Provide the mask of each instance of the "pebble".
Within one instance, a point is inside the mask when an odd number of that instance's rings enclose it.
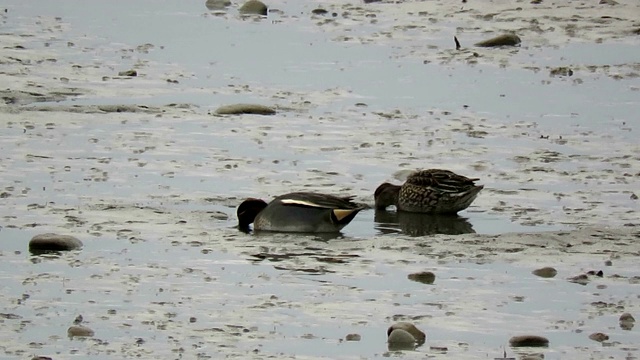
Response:
[[[408,275],[408,279],[414,281],[426,284],[433,284],[435,280],[435,274],[432,272],[428,271],[424,271],[424,272],[413,273]]]
[[[481,47],[489,47],[510,46],[515,46],[521,43],[521,39],[517,35],[513,34],[503,34],[487,40],[476,43],[475,45]]]
[[[39,253],[37,252],[58,251],[65,251],[78,249],[83,246],[82,242],[78,239],[69,235],[61,235],[53,233],[47,233],[34,236],[29,243],[29,251]]]
[[[91,329],[85,326],[81,325],[73,325],[69,327],[67,332],[69,337],[90,337],[94,335],[94,331]]]
[[[629,313],[624,313],[620,316],[619,321],[620,327],[624,330],[631,330],[634,326],[635,322],[635,318]]]
[[[405,330],[401,329],[393,329],[388,335],[388,344],[403,344],[412,345],[412,346],[416,344],[416,340],[412,334]]]
[[[361,339],[361,335],[353,333],[352,334],[348,334],[345,336],[345,340],[348,341],[360,341]]]
[[[221,115],[228,115],[249,114],[268,115],[272,115],[277,112],[272,108],[267,106],[255,104],[233,104],[219,107],[215,112],[216,114]]]
[[[406,322],[399,322],[390,326],[387,331],[388,339],[388,343],[401,343],[408,342],[417,343],[421,344],[425,342],[426,338],[425,333],[418,329],[414,324]]]
[[[536,335],[521,335],[517,336],[513,336],[509,341],[510,345],[513,347],[545,347],[549,345],[549,340],[544,337]]]
[[[256,0],[250,0],[245,3],[239,8],[239,12],[244,15],[261,15],[266,16],[268,11],[268,7],[260,1]]]
[[[540,268],[533,271],[532,272],[534,275],[545,278],[552,278],[556,276],[557,275],[557,271],[555,268],[551,267],[542,267],[544,268]]]
[[[601,342],[605,341],[609,339],[609,336],[605,334],[600,332],[595,332],[597,333],[591,333],[593,334],[589,335],[589,339],[599,342]]]

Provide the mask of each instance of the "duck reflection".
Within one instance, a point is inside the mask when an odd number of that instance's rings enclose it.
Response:
[[[398,233],[403,233],[412,236],[420,236],[438,234],[454,235],[471,233],[475,233],[473,227],[466,218],[455,215],[439,215],[419,213],[403,212],[390,212],[382,210],[376,210],[374,218],[375,224],[375,228],[383,234]]]

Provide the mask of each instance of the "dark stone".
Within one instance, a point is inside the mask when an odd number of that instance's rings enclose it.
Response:
[[[78,249],[83,246],[82,242],[76,238],[68,235],[60,235],[51,233],[35,235],[29,242],[29,251],[33,253],[38,253],[56,251],[66,251]]]
[[[545,267],[534,270],[532,273],[537,276],[545,278],[552,278],[556,276],[557,275],[557,271],[555,268],[551,267]]]
[[[71,325],[73,326],[69,327],[67,333],[69,337],[90,337],[94,335],[95,333],[93,330],[85,326],[81,325]]]
[[[408,279],[414,281],[426,284],[433,284],[435,280],[435,275],[433,272],[427,271],[423,271],[425,272],[413,273],[408,275]]]
[[[260,1],[256,0],[249,0],[240,7],[239,12],[244,15],[261,15],[266,16],[268,11],[268,7]]]
[[[233,104],[219,107],[216,111],[216,114],[221,115],[228,115],[249,114],[268,115],[272,115],[277,112],[272,108],[267,106],[255,104]]]
[[[518,336],[514,336],[508,341],[512,347],[547,347],[549,344],[549,340],[545,337],[534,335],[522,335]]]
[[[517,35],[513,34],[505,34],[483,41],[477,43],[474,45],[481,47],[489,47],[510,46],[515,46],[521,43],[521,39]]]

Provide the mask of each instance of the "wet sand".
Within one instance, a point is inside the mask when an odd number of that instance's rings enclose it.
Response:
[[[571,114],[546,111],[518,115],[517,107],[553,107],[555,98],[612,86],[624,96],[637,93],[638,60],[609,63],[600,55],[569,64],[575,74],[559,78],[546,73],[567,63],[553,53],[574,45],[620,45],[623,60],[636,55],[639,3],[621,0],[615,5],[568,2],[569,6],[493,1],[478,7],[439,1],[357,5],[341,2],[325,4],[338,17],[309,16],[315,4],[274,3],[271,21],[312,27],[333,42],[385,48],[401,67],[413,69],[408,62],[465,72],[471,68],[505,83],[510,75],[545,79],[521,95],[503,94],[516,107],[505,114],[452,104],[428,104],[425,108],[381,107],[359,87],[286,88],[240,78],[214,79],[224,86],[191,88],[188,83],[204,76],[181,64],[157,62],[147,54],[162,51],[162,44],[105,42],[93,33],[75,38],[73,22],[47,15],[19,19],[11,6],[2,16],[8,31],[0,34],[0,78],[4,103],[0,107],[1,241],[3,338],[14,339],[1,347],[7,357],[46,355],[58,360],[88,353],[97,358],[161,357],[324,358],[388,358],[384,335],[390,322],[413,321],[427,332],[427,345],[398,355],[404,358],[498,358],[512,335],[531,333],[550,337],[549,349],[507,349],[510,355],[544,353],[544,359],[638,357],[633,330],[620,329],[617,318],[626,311],[639,317],[637,257],[640,252],[637,190],[640,183],[640,148],[634,135],[638,125],[632,103],[604,95]],[[400,182],[405,171],[419,167],[444,167],[482,179],[485,189],[463,216],[478,229],[488,219],[499,219],[497,229],[476,234],[417,236],[377,231],[373,211],[365,211],[335,239],[291,235],[248,235],[236,231],[234,210],[247,195],[266,198],[293,189],[356,195],[357,200],[372,203],[372,191],[382,181]],[[29,256],[26,245],[31,235],[48,232],[76,235],[86,244],[82,251],[49,257]],[[216,107],[249,96],[278,109],[275,116],[213,116]],[[516,31],[524,41],[518,49],[478,49],[470,45],[503,31]],[[79,313],[97,334],[87,340],[65,339],[68,327]],[[408,274],[427,270],[436,273],[435,285],[427,286],[407,279]],[[211,15],[202,5],[196,16],[237,24],[234,14]],[[532,276],[531,271],[544,266],[555,266],[559,275],[549,280]],[[604,277],[590,276],[585,286],[568,280],[592,270],[604,270]],[[612,337],[604,346],[587,338],[598,330]],[[190,103],[184,98],[210,96],[210,103]],[[363,335],[360,342],[343,341],[349,332]],[[137,77],[118,76],[118,72],[136,68]],[[531,231],[507,232],[506,222]],[[453,34],[460,39],[465,49],[454,51]],[[465,81],[451,75],[455,89],[464,88]],[[534,95],[554,90],[561,94],[539,99]],[[471,80],[476,96],[485,89]],[[610,114],[608,118],[590,118],[589,113]]]

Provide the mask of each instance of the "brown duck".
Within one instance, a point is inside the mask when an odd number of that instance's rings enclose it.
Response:
[[[476,178],[468,178],[448,170],[436,169],[418,170],[409,175],[404,185],[395,185],[385,182],[376,189],[374,196],[376,209],[384,209],[391,205],[395,205],[398,211],[438,214],[454,214],[467,208],[475,199],[484,186],[475,184]]]

